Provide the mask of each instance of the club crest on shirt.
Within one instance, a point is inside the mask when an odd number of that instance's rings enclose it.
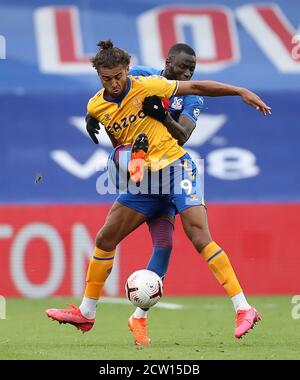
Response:
[[[183,106],[182,104],[183,100],[182,98],[174,97],[174,100],[171,106],[173,109],[177,110],[181,110]]]
[[[111,119],[110,113],[109,115],[108,113],[104,115],[105,122],[106,121],[112,120]]]
[[[200,109],[199,108],[195,108],[193,111],[193,114],[196,119],[198,119],[198,118],[200,115]]]
[[[132,106],[138,109],[141,109],[142,105],[142,102],[140,98],[135,97],[132,102]]]

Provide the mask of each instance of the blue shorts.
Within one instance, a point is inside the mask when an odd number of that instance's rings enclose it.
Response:
[[[188,153],[187,153],[165,168],[156,172],[152,172],[149,170],[145,171],[144,178],[139,187],[134,184],[121,193],[117,198],[117,202],[147,216],[147,218],[154,218],[160,215],[167,215],[172,217],[188,208],[195,206],[204,205],[204,201],[202,185],[199,172],[195,164],[192,160]]]

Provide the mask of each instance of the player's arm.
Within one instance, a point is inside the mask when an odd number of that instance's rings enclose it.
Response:
[[[166,106],[161,98],[156,95],[148,96],[144,100],[142,108],[144,113],[149,116],[163,123],[164,125],[172,136],[173,137],[178,140],[178,144],[182,146],[187,140],[195,127],[195,123],[191,122],[188,117],[182,117],[185,115],[181,115],[178,122],[175,121],[168,112],[167,106]]]
[[[178,143],[180,146],[184,145],[187,140],[188,140],[196,125],[192,120],[185,115],[181,115],[177,123],[174,119],[173,119],[169,113],[168,113],[164,122],[163,123],[171,135],[176,139],[177,139]]]
[[[86,124],[86,129],[89,135],[95,144],[99,144],[99,142],[96,136],[96,134],[99,134],[100,127],[99,125],[99,121],[91,116],[88,112],[85,118]]]
[[[219,82],[211,81],[179,81],[178,86],[176,91],[176,95],[195,95],[216,97],[217,96],[241,96],[244,102],[249,105],[262,112],[264,115],[271,114],[271,107],[267,106],[256,94],[246,88],[238,87]]]
[[[86,123],[86,129],[89,135],[95,144],[99,144],[99,142],[96,136],[96,134],[100,134],[99,133],[100,128],[98,119],[94,118],[88,113],[87,114],[85,119]],[[113,146],[114,147],[116,147],[118,145],[117,141],[112,134],[109,133],[105,127],[105,130]]]
[[[181,145],[184,145],[189,139],[191,135],[197,124],[197,121],[200,114],[204,107],[204,100],[202,97],[193,95],[191,96],[185,96],[183,102],[183,106],[182,111],[179,118],[178,123],[180,126],[184,127],[184,133],[185,131],[184,138],[180,141],[177,142]]]

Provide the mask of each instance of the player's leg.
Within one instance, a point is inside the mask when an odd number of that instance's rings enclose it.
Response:
[[[158,274],[160,277],[164,277],[167,270],[172,247],[173,227],[175,212],[174,206],[170,204],[166,198],[162,199],[153,197],[156,200],[151,207],[153,214],[148,219],[148,223],[153,245],[153,254],[148,264],[147,269],[151,270]],[[135,312],[130,317],[128,321],[128,325],[134,336],[135,343],[139,345],[147,345],[151,343],[150,339],[147,332],[147,315],[148,309],[136,308]]]
[[[171,215],[163,215],[156,218],[154,218],[148,221],[148,225],[151,236],[153,249],[152,251],[152,255],[147,265],[147,269],[157,273],[163,280],[167,272],[170,258],[173,246],[173,238],[175,217]]]
[[[49,309],[45,312],[49,317],[63,323],[70,323],[74,325],[79,329],[83,331],[89,331],[95,322],[96,306],[101,294],[104,284],[112,269],[116,246],[119,242],[140,225],[147,219],[146,215],[119,203],[115,202],[107,217],[104,225],[97,234],[95,248],[88,269],[86,279],[86,287],[84,296],[79,309],[73,305],[70,310],[58,309]]]
[[[173,215],[166,214],[155,218],[151,218],[148,222],[149,231],[151,235],[152,243],[152,254],[146,269],[153,271],[157,274],[163,279],[168,270],[169,262],[172,250],[173,245],[173,241],[174,223],[175,219]],[[133,314],[133,318],[147,318],[147,314],[149,309],[143,309],[138,306]]]
[[[182,211],[180,214],[184,230],[196,249],[206,261],[218,281],[223,287],[227,294],[232,300],[236,313],[236,325],[235,336],[239,338],[248,332],[260,318],[259,313],[252,307],[248,303],[237,278],[233,268],[227,255],[223,249],[211,239],[208,224],[206,211],[203,206],[195,206]]]
[[[148,222],[149,230],[151,235],[153,248],[151,257],[146,268],[156,273],[163,279],[167,271],[172,248],[174,225],[174,216],[167,214],[149,220]],[[145,309],[137,307],[135,311],[129,320],[129,326],[135,337],[136,344],[142,345],[146,345],[150,343],[150,339],[147,333],[147,315],[149,309]]]
[[[186,234],[193,244],[196,249],[207,262],[219,282],[224,288],[227,293],[231,298],[241,292],[241,288],[228,259],[225,253],[216,243],[212,241],[211,235],[209,229],[206,210],[204,206],[193,206],[195,207],[190,207],[181,212],[180,215],[183,227]],[[250,307],[247,303],[241,306]],[[237,307],[240,305],[234,305]]]
[[[185,232],[197,250],[206,261],[209,267],[232,301],[237,315],[237,327],[235,332],[236,338],[244,335],[254,324],[260,317],[254,308],[251,308],[246,299],[227,255],[222,248],[213,241],[210,233],[206,210],[203,199],[203,191],[199,173],[195,165],[187,153],[180,161],[184,171],[181,174],[175,167],[173,180],[174,185],[179,184],[182,191],[176,192],[172,195],[172,200],[180,215]],[[247,324],[247,319],[251,320],[251,325]],[[178,191],[178,187],[174,186]]]
[[[167,211],[156,217],[151,218],[147,222],[152,241],[152,254],[147,265],[146,269],[150,270],[154,272],[160,276],[162,280],[163,280],[167,272],[171,253],[173,245],[173,238],[175,218],[175,212],[174,207],[171,206],[172,210],[169,211],[169,206]],[[140,312],[141,317],[143,317],[147,314]],[[135,316],[139,316],[136,313]]]

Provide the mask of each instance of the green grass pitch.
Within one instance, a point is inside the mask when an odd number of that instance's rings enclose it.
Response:
[[[175,303],[185,306],[179,310],[171,310],[154,307],[149,314],[149,334],[152,340],[151,346],[141,347],[133,345],[133,338],[127,327],[127,319],[134,309],[131,305],[113,304],[104,303],[98,306],[97,322],[90,332],[83,334],[70,325],[61,325],[48,319],[43,311],[47,308],[64,307],[66,302],[73,302],[78,304],[78,300],[66,299],[29,300],[25,299],[7,299],[6,320],[0,320],[0,359],[94,359],[99,360],[118,359],[153,360],[162,359],[167,360],[194,359],[198,360],[213,359],[300,359],[300,319],[293,319],[291,315],[292,306],[291,297],[249,297],[250,301],[262,313],[263,319],[254,329],[242,339],[238,340],[233,337],[234,315],[231,303],[226,297],[164,297],[162,301]]]

